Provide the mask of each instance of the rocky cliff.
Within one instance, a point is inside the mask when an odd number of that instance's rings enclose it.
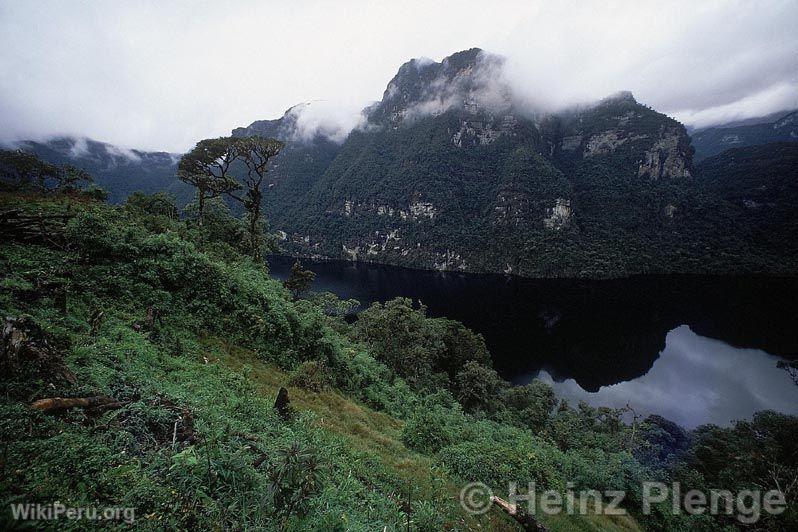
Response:
[[[440,62],[418,59],[403,64],[388,84],[381,100],[364,110],[365,121],[340,143],[320,135],[310,138],[297,135],[296,117],[304,108],[292,108],[281,119],[262,121],[234,130],[235,135],[261,134],[285,139],[289,143],[274,165],[267,214],[284,238],[284,247],[290,252],[319,257],[380,262],[430,269],[509,273],[534,276],[611,276],[645,272],[698,271],[767,271],[780,251],[762,248],[751,261],[749,235],[722,235],[730,224],[744,225],[744,220],[727,220],[743,215],[700,184],[693,162],[691,140],[682,124],[636,101],[630,92],[621,92],[596,103],[555,113],[542,113],[520,104],[502,75],[503,59],[474,48],[451,55]],[[795,268],[793,257],[781,269]]]
[[[618,254],[629,227],[663,227],[672,222],[678,200],[662,193],[655,201],[645,196],[673,189],[692,178],[692,151],[689,137],[681,124],[636,102],[631,93],[619,93],[596,104],[555,114],[538,113],[518,104],[509,85],[502,82],[502,58],[471,48],[438,62],[415,59],[404,64],[387,86],[382,99],[365,111],[366,123],[352,132],[338,149],[328,149],[329,165],[321,172],[303,172],[290,194],[280,192],[292,186],[279,180],[286,161],[295,157],[287,151],[275,167],[275,195],[286,199],[271,203],[268,213],[275,225],[286,233],[286,248],[304,254],[446,270],[511,272],[523,275],[604,275],[627,270],[626,261]],[[277,121],[261,121],[233,133],[258,132],[291,137],[286,117]],[[604,255],[603,264],[597,264],[592,255]]]

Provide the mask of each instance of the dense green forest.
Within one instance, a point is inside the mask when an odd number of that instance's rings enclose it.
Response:
[[[466,149],[451,149],[451,132],[461,120],[456,112],[417,120],[411,127],[353,132],[333,162],[314,186],[289,204],[279,196],[266,206],[276,226],[291,233],[284,247],[300,254],[393,263],[406,266],[472,271],[507,272],[527,276],[558,277],[614,277],[642,273],[795,273],[798,254],[793,237],[796,221],[793,198],[796,194],[796,143],[766,145],[732,150],[700,162],[689,175],[655,179],[638,176],[637,160],[664,117],[630,101],[620,101],[578,116],[585,139],[614,117],[635,111],[643,114],[637,127],[627,126],[625,134],[643,139],[626,143],[614,152],[587,157],[564,152],[546,158],[538,148],[558,128],[567,130],[569,123],[544,125],[544,140],[537,141],[534,128]],[[275,191],[292,183],[289,176],[283,184],[278,179]]]
[[[762,515],[755,529],[792,530],[798,526],[795,480],[798,470],[798,418],[767,411],[728,427],[704,426],[689,432],[659,417],[640,419],[631,411],[566,404],[541,382],[512,387],[494,372],[483,337],[448,319],[428,317],[422,305],[402,298],[371,306],[351,323],[343,318],[351,303],[307,289],[308,276],[287,287],[270,277],[267,264],[252,254],[249,222],[232,216],[224,202],[209,200],[200,226],[193,206],[182,215],[168,194],[134,194],[121,206],[106,205],[95,190],[82,191],[68,183],[45,188],[28,181],[0,194],[0,306],[3,318],[0,411],[0,520],[12,528],[9,504],[61,502],[67,506],[134,506],[137,529],[401,530],[514,530],[519,525],[497,507],[480,516],[465,512],[458,501],[461,488],[468,482],[481,481],[503,498],[509,482],[555,490],[624,490],[626,515],[536,515],[549,530],[711,530],[746,527],[734,516],[673,514],[669,500],[654,505],[652,512],[643,512],[641,488],[643,481],[681,482],[682,489],[781,490],[788,504],[781,515]],[[80,521],[37,522],[37,527],[81,528]],[[550,170],[533,154],[518,154],[518,162]],[[52,398],[87,399],[72,408]]]

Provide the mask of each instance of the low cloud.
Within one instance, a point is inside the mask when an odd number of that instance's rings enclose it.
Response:
[[[482,52],[477,57],[474,68],[459,72],[452,72],[442,69],[425,90],[419,102],[408,108],[404,118],[410,120],[423,116],[440,114],[455,106],[463,105],[467,107],[473,105],[491,112],[499,112],[509,107],[512,102],[511,88],[505,80],[504,69],[504,58],[488,52]],[[435,64],[430,60],[415,60],[412,65],[421,70],[431,67]],[[387,92],[391,93],[391,85]]]
[[[794,21],[798,19],[798,3],[786,1],[758,2],[677,2],[606,2],[599,8],[592,4],[564,2],[542,4],[537,12],[518,24],[531,30],[528,34],[510,33],[496,44],[495,51],[507,55],[506,76],[513,89],[532,107],[553,110],[597,100],[621,90],[630,90],[639,101],[669,115],[676,115],[691,125],[708,125],[731,116],[739,118],[762,115],[787,107],[798,107],[798,34],[794,29]],[[755,96],[779,92],[779,98]],[[726,112],[709,111],[726,107]]]
[[[68,153],[70,157],[75,158],[81,157],[86,155],[89,153],[88,140],[84,137],[78,137],[72,145]]]
[[[177,152],[190,148],[198,139],[223,135],[254,120],[281,117],[282,111],[300,102],[323,99],[336,104],[331,109],[312,109],[302,119],[301,135],[316,131],[338,140],[359,123],[359,113],[370,101],[379,100],[398,67],[412,57],[430,56],[438,61],[458,50],[478,47],[507,57],[503,74],[516,95],[532,108],[552,110],[597,100],[621,90],[631,90],[639,101],[694,125],[706,126],[718,121],[767,114],[785,107],[798,107],[798,2],[791,0],[728,0],[651,2],[647,1],[545,1],[509,0],[498,4],[467,0],[456,5],[408,0],[399,4],[346,1],[336,3],[166,2],[82,2],[63,0],[0,3],[0,115],[3,121],[0,140],[71,134],[143,149]],[[429,102],[433,113],[448,102]]]
[[[365,123],[365,117],[359,105],[327,101],[314,101],[306,104],[294,106],[288,113],[295,118],[294,131],[295,138],[306,141],[321,136],[336,142],[343,142],[351,131]]]
[[[695,110],[689,109],[672,112],[675,118],[696,128],[700,128],[722,123],[753,117],[763,116],[763,110],[778,111],[792,109],[798,107],[796,100],[796,86],[788,83],[779,83],[753,95],[742,98],[734,102],[709,108]]]

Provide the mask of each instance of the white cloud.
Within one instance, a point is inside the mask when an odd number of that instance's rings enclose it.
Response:
[[[733,103],[779,84],[798,90],[798,34],[794,29],[794,21],[798,19],[798,3],[780,0],[768,2],[721,1],[709,2],[605,2],[599,7],[590,3],[560,2],[544,3],[538,11],[518,23],[528,32],[510,32],[496,45],[495,50],[508,56],[507,75],[512,84],[531,104],[548,109],[594,101],[620,90],[631,90],[638,100],[668,114],[688,109],[696,111]],[[751,106],[748,111],[763,115],[776,110],[774,101],[762,100],[759,106]]]
[[[537,378],[553,386],[557,395],[573,402],[584,401],[594,405],[622,408],[628,405],[635,409],[638,415],[659,414],[689,429],[704,423],[727,425],[736,419],[750,418],[755,412],[768,409],[794,414],[798,413],[798,390],[787,374],[776,366],[778,358],[759,350],[734,348],[720,341],[699,336],[684,325],[669,332],[666,338],[666,346],[647,373],[636,379],[602,387],[595,393],[585,391],[571,378],[558,383],[544,370]]]
[[[762,116],[764,109],[773,111],[798,108],[798,85],[782,82],[768,88],[760,92],[742,98],[736,101],[722,105],[696,110],[690,109],[673,112],[674,118],[698,128],[720,123],[725,123],[752,117]]]
[[[77,137],[74,143],[69,151],[69,156],[75,158],[83,156],[89,153],[88,141],[86,137]]]
[[[358,104],[337,103],[328,101],[316,101],[301,105],[297,105],[290,110],[289,114],[294,115],[296,119],[294,133],[298,139],[309,140],[318,135],[325,137],[335,142],[343,142],[350,131],[363,124],[365,120],[362,110],[362,106]]]
[[[155,2],[80,2],[76,0],[5,0],[0,3],[0,97],[1,137],[36,138],[59,134],[82,135],[126,146],[171,151],[185,150],[201,138],[223,135],[254,120],[280,117],[283,110],[303,101],[324,99],[335,103],[341,110],[308,117],[308,124],[337,136],[356,123],[356,110],[381,97],[386,85],[401,64],[413,57],[429,56],[439,60],[454,52],[475,46],[508,56],[508,78],[532,104],[554,107],[597,99],[622,89],[632,90],[639,100],[665,112],[699,120],[714,120],[709,110],[744,101],[748,113],[765,114],[774,110],[775,99],[753,97],[776,86],[798,87],[798,35],[793,26],[798,17],[798,2],[787,0],[686,2],[613,1],[555,2],[531,1],[435,3],[410,0],[400,3],[335,2]]]

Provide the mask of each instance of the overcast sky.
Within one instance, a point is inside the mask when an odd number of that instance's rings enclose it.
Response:
[[[508,78],[532,101],[555,107],[597,99],[620,90],[631,90],[638,100],[694,126],[798,107],[798,0],[750,1],[629,2],[433,1],[366,2],[238,1],[193,2],[0,0],[0,140],[76,134],[136,148],[183,151],[202,138],[229,134],[230,129],[259,119],[276,118],[295,103],[324,99],[333,113],[329,119],[347,123],[365,104],[378,99],[400,65],[410,58],[424,56],[439,60],[456,51],[476,46],[508,57]]]

